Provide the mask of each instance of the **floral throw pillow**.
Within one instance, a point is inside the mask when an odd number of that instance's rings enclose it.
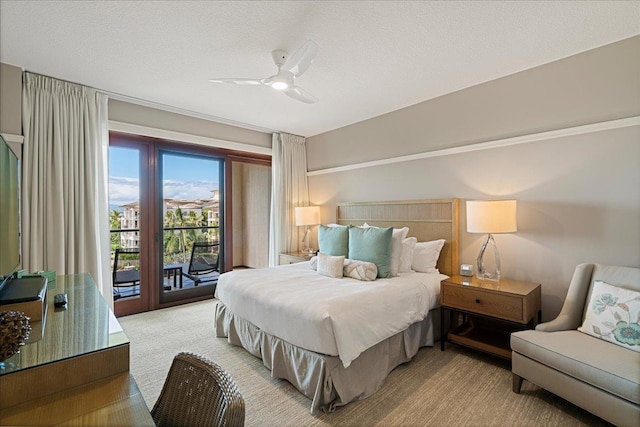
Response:
[[[578,328],[579,331],[613,343],[640,353],[640,292],[630,290],[610,285],[602,281],[594,281],[591,298],[582,326]]]

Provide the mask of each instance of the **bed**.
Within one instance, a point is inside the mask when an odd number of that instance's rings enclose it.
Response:
[[[286,379],[311,400],[311,413],[330,412],[352,401],[365,398],[376,392],[383,384],[386,377],[395,367],[412,359],[420,347],[433,345],[438,337],[439,282],[445,277],[453,275],[458,265],[458,199],[439,199],[383,202],[338,203],[336,224],[356,226],[368,225],[380,227],[409,228],[407,237],[414,237],[420,242],[445,239],[437,264],[438,271],[430,273],[406,272],[392,278],[380,278],[371,282],[361,282],[350,278],[336,279],[319,275],[307,262],[267,269],[238,270],[221,275],[216,290],[217,302],[214,322],[216,335],[262,359],[265,366],[271,370],[273,377]]]

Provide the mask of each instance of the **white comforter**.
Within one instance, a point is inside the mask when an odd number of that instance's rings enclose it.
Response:
[[[439,305],[440,281],[448,277],[440,274],[408,273],[389,279],[378,279],[372,282],[364,282],[348,278],[335,279],[323,276],[310,268],[307,262],[273,268],[239,270],[222,274],[218,280],[216,295],[234,314],[249,321],[264,331],[299,347],[320,353],[340,357],[345,368],[365,350],[405,329],[411,324],[423,319],[429,311]]]

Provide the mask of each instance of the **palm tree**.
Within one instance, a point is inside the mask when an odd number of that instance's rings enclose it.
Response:
[[[203,211],[199,214],[194,211],[184,212],[179,207],[174,211],[168,211],[164,217],[164,228],[175,228],[176,230],[166,230],[163,237],[165,252],[165,262],[179,262],[186,263],[193,243],[198,240],[206,240],[209,233],[193,227],[206,227],[208,224],[207,217],[207,213]],[[182,230],[181,227],[189,227]]]
[[[187,262],[184,258],[184,246],[182,245],[182,241],[179,230],[165,230],[163,241],[164,245],[164,252],[166,257],[165,261],[169,262],[176,261]],[[183,225],[181,210],[178,208],[175,212],[171,211],[167,212],[164,219],[164,227],[169,228],[177,228]],[[179,258],[176,259],[175,255],[178,255],[183,254],[182,260]]]
[[[122,212],[114,209],[109,212],[109,216],[110,228],[112,230],[118,230],[121,228],[121,224]],[[111,233],[110,240],[110,245],[112,250],[114,250],[120,246],[120,233],[115,232]]]

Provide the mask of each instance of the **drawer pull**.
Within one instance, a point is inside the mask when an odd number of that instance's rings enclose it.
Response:
[[[479,299],[475,299],[475,302],[479,304],[480,302],[480,300]]]

